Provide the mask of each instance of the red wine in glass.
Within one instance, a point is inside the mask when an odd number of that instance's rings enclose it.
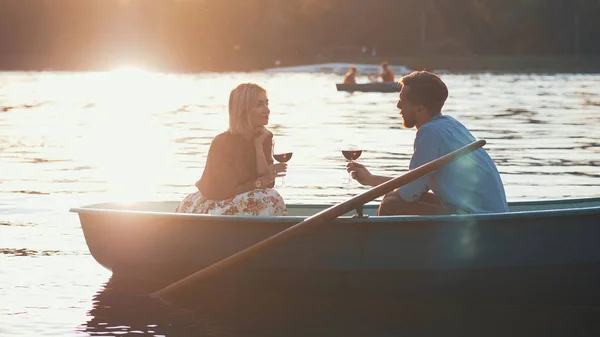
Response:
[[[284,163],[288,162],[291,158],[293,154],[292,152],[288,152],[286,153],[274,154],[273,157],[276,161],[280,163]]]
[[[350,162],[354,161],[360,157],[363,151],[361,150],[353,149],[350,149],[346,150],[342,150],[342,153],[345,158]],[[348,183],[352,183],[352,176],[351,171],[349,174]]]
[[[278,162],[281,163],[285,163],[289,161],[292,158],[293,152],[287,152],[285,153],[273,154],[273,158]],[[285,186],[285,177],[281,177],[281,186]]]
[[[362,152],[362,150],[342,150],[342,153],[345,158],[349,161],[353,161],[357,159],[361,156]]]

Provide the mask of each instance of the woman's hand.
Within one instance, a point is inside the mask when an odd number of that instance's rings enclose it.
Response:
[[[367,168],[363,165],[359,163],[355,162],[349,162],[347,165],[347,170],[355,180],[357,180],[360,184],[365,185],[371,185],[371,181],[373,176]]]
[[[262,146],[264,142],[268,139],[272,139],[273,135],[272,132],[267,129],[263,126],[257,128],[255,135],[255,139],[254,141],[256,146]]]
[[[287,171],[287,163],[277,163],[275,164],[269,165],[269,167],[267,173],[259,177],[263,186],[267,186],[272,184],[274,183],[276,178],[285,176]]]

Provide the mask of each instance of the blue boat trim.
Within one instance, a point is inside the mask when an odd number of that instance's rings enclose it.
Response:
[[[366,218],[354,218],[350,216],[338,217],[335,222],[347,223],[410,222],[430,222],[477,221],[477,220],[523,218],[544,216],[548,217],[572,215],[600,214],[600,196],[590,198],[580,198],[510,202],[509,207],[519,206],[570,205],[581,203],[598,203],[599,206],[521,211],[514,211],[507,213],[468,214],[454,215],[416,216],[387,216],[383,217],[373,216]],[[81,214],[96,214],[101,213],[114,214],[149,215],[161,217],[163,216],[181,218],[193,218],[213,221],[211,222],[230,221],[234,218],[247,221],[264,223],[269,222],[283,222],[296,223],[305,219],[309,216],[232,216],[166,212],[144,211],[100,208],[103,203],[76,208],[71,208],[70,212]],[[302,204],[288,205],[289,208],[315,208],[315,213],[334,205]],[[377,210],[377,204],[366,204],[365,212]]]

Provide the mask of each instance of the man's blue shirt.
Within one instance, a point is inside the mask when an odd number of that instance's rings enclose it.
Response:
[[[401,198],[411,203],[418,200],[421,195],[431,190],[442,202],[443,206],[459,213],[476,213],[507,212],[508,208],[503,184],[496,166],[486,150],[482,148],[455,160],[438,170],[428,175],[399,188]],[[476,140],[468,129],[453,117],[440,114],[421,126],[417,132],[414,144],[414,151],[409,168],[413,169],[449,153]]]

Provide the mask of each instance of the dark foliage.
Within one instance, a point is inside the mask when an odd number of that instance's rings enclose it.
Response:
[[[214,70],[246,70],[269,67],[278,59],[287,65],[340,56],[362,55],[361,48],[376,49],[378,55],[389,57],[427,55],[600,55],[600,4],[597,0],[293,0],[0,0],[0,69],[22,68],[88,69],[109,67],[125,63],[145,64],[157,68],[179,71]]]

